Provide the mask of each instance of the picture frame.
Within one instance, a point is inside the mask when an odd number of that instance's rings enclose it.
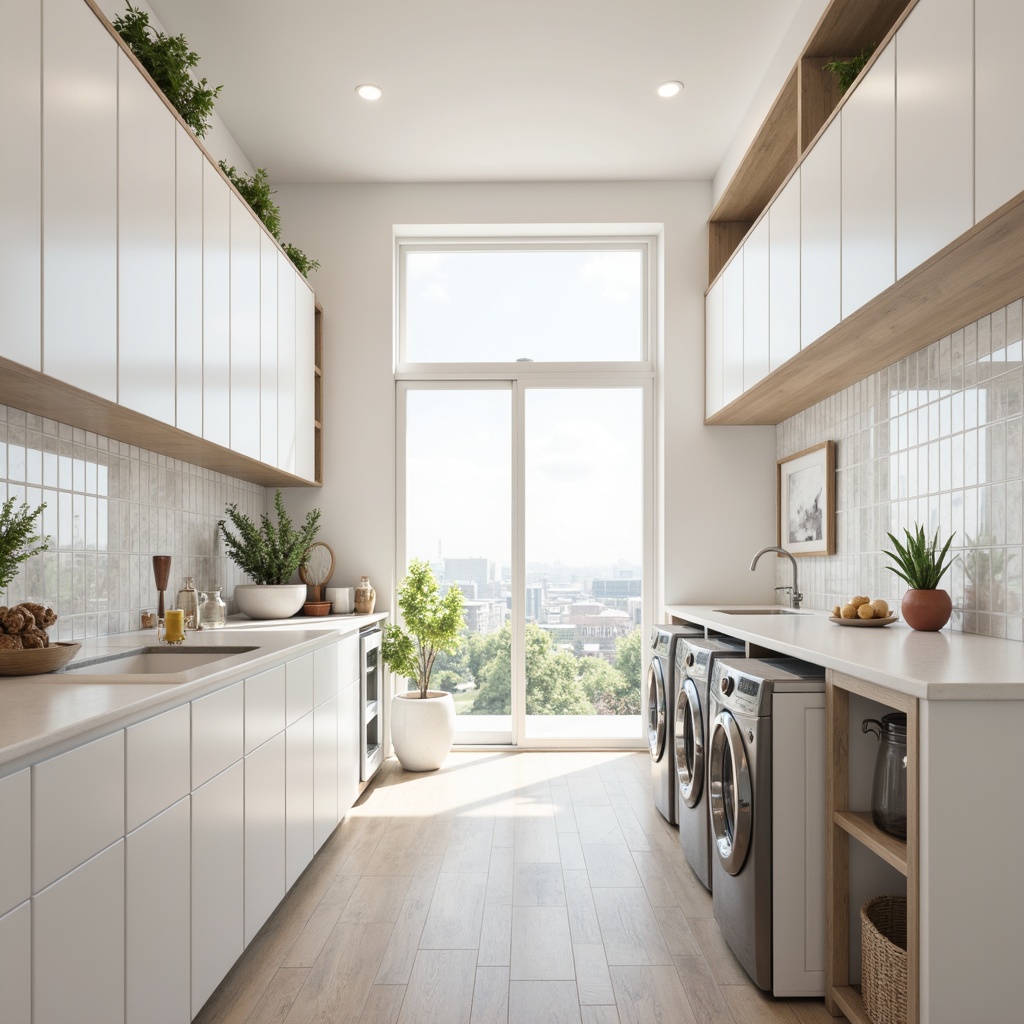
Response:
[[[835,442],[830,440],[777,461],[777,531],[778,545],[794,556],[831,555],[836,554],[835,513]]]

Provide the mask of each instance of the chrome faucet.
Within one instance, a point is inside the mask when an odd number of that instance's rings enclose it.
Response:
[[[781,547],[775,546],[768,546],[758,551],[753,558],[750,565],[750,571],[754,571],[760,557],[767,552],[774,552],[787,556],[792,564],[792,586],[784,586],[776,587],[775,591],[789,591],[790,607],[799,610],[803,595],[799,592],[798,583],[798,572],[796,560],[790,552]]]

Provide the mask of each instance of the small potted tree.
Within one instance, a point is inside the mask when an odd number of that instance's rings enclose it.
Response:
[[[391,737],[396,755],[405,769],[412,771],[430,771],[440,767],[451,747],[455,729],[454,702],[450,693],[429,688],[431,672],[438,652],[455,653],[462,641],[461,632],[464,628],[462,592],[452,586],[442,598],[435,575],[426,561],[412,559],[407,575],[398,588],[398,604],[404,625],[391,624],[386,627],[382,641],[382,658],[394,674],[416,684],[416,689],[395,694],[391,706]]]
[[[905,544],[899,542],[893,534],[887,534],[896,551],[883,552],[897,564],[885,567],[906,582],[910,588],[902,598],[901,609],[904,620],[913,628],[920,631],[938,631],[948,622],[953,608],[949,593],[938,588],[938,583],[951,566],[952,560],[946,560],[954,533],[939,552],[937,529],[932,541],[928,541],[920,524],[916,524],[914,534],[904,528]]]
[[[234,504],[227,505],[226,514],[237,534],[228,529],[227,520],[220,520],[218,525],[223,535],[228,555],[237,566],[252,579],[253,583],[236,585],[234,597],[240,611],[251,618],[261,619],[288,618],[295,614],[304,604],[307,592],[305,583],[291,584],[290,580],[301,564],[318,531],[321,512],[318,508],[308,512],[303,526],[296,530],[285,510],[280,489],[275,493],[276,527],[264,513],[259,527]]]

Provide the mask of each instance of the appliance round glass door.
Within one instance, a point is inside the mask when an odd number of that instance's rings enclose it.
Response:
[[[651,660],[648,676],[648,712],[647,716],[648,740],[652,761],[659,762],[665,753],[667,716],[665,679],[660,659],[656,657]]]
[[[696,807],[703,794],[705,762],[705,748],[699,695],[693,680],[688,677],[683,680],[676,707],[674,727],[677,770],[680,795],[688,807]]]
[[[733,716],[727,711],[722,711],[715,719],[711,732],[709,763],[709,804],[714,842],[723,867],[731,875],[737,875],[742,868],[749,851],[752,832],[752,789],[749,765],[740,730]]]

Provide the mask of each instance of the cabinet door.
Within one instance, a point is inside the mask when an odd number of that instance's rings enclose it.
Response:
[[[203,438],[228,448],[230,441],[230,203],[233,194],[215,166],[204,160],[203,165]]]
[[[245,717],[245,734],[244,751],[248,754],[285,729],[286,721],[286,666],[282,665],[246,679],[244,683]]]
[[[312,653],[286,663],[286,724],[291,725],[313,709],[314,703],[314,661]]]
[[[286,735],[282,732],[245,757],[244,943],[248,945],[286,893]]]
[[[278,257],[278,428],[279,432],[278,449],[278,468],[290,473],[296,472],[296,274],[293,266],[286,256],[279,252]]]
[[[338,668],[339,690],[352,682],[358,682],[360,678],[360,637],[358,633],[352,633],[342,638],[338,643]]]
[[[0,133],[16,147],[17,157],[0,160],[0,221],[4,226],[4,242],[0,247],[0,355],[38,371],[41,367],[41,101],[39,85],[41,74],[41,23],[40,0],[26,0],[4,6],[4,31],[0,41]]]
[[[192,793],[191,992],[191,1012],[194,1017],[243,951],[244,807],[244,766],[240,761]]]
[[[0,865],[4,866],[0,874],[0,916],[31,896],[31,796],[30,769],[26,769],[0,780]]]
[[[799,169],[770,207],[769,222],[770,301],[769,318],[769,368],[773,371],[799,352],[800,344],[800,172]]]
[[[261,317],[260,294],[260,226],[246,204],[231,192],[230,205],[231,238],[230,243],[230,292],[231,446],[233,450],[255,459],[260,458],[260,333]]]
[[[295,355],[296,437],[295,446],[296,474],[306,480],[313,480],[315,474],[314,457],[314,434],[315,412],[314,394],[315,338],[315,296],[304,280],[295,279],[296,328]]]
[[[767,376],[769,369],[769,227],[768,217],[763,217],[744,242],[743,309],[743,389],[747,390]]]
[[[205,157],[187,130],[180,125],[176,126],[176,426],[196,436],[203,436],[203,186]]]
[[[974,225],[973,94],[973,0],[930,0],[915,7],[896,35],[896,175],[897,277],[901,278]]]
[[[705,303],[705,417],[711,417],[723,407],[723,281],[720,276],[707,293]]]
[[[126,931],[125,994],[127,1024],[187,1024],[191,1020],[190,989],[190,906],[191,872],[190,799],[186,797],[126,837],[125,927]]]
[[[975,87],[974,100],[975,122],[975,222],[980,221],[1024,189],[1024,133],[1020,132],[1019,65],[1020,40],[1024,37],[1024,6],[1017,0],[975,0]]]
[[[126,729],[126,831],[132,831],[188,794],[191,787],[190,752],[191,708],[187,704],[155,716]]]
[[[242,757],[244,752],[244,710],[243,683],[239,682],[192,702],[192,790],[196,789]]]
[[[314,723],[314,849],[318,850],[331,834],[339,821],[338,812],[338,697],[336,695],[315,709],[313,713]]]
[[[79,0],[46,0],[43,6],[43,282],[43,372],[110,401],[117,401],[117,95],[118,47],[88,5]]]
[[[171,425],[175,424],[175,256],[176,237],[175,136],[176,122],[158,95],[124,52],[119,50],[118,125],[118,403]]]
[[[32,975],[34,1024],[117,1024],[124,1021],[125,894],[124,843],[122,839],[32,898]]]
[[[279,250],[269,235],[261,231],[260,246],[260,307],[261,313],[260,336],[260,460],[267,465],[276,466],[278,461],[278,263]]]
[[[31,1024],[31,904],[27,901],[0,918],[0,1005],[3,1009],[4,1024]]]
[[[32,766],[33,802],[33,888],[36,893],[125,834],[124,732],[119,731]]]
[[[344,687],[339,695],[338,708],[338,817],[343,819],[358,797],[360,774],[360,687],[357,681]]]
[[[742,247],[733,257],[723,274],[723,402],[726,406],[741,395],[743,390],[744,318],[744,252]]]
[[[287,728],[286,738],[286,886],[289,890],[313,857],[314,811],[313,791],[314,787],[314,733],[313,714],[311,710],[301,719]]]
[[[800,176],[801,188],[801,290],[801,348],[810,345],[839,322],[841,314],[841,125],[837,118],[819,139],[802,164]]]
[[[894,283],[896,242],[895,181],[896,138],[895,129],[895,85],[896,45],[892,43],[878,57],[845,104],[841,113],[842,153],[842,317],[847,317]]]
[[[315,651],[313,655],[314,687],[314,708],[339,693],[339,647],[336,642],[326,647]]]

